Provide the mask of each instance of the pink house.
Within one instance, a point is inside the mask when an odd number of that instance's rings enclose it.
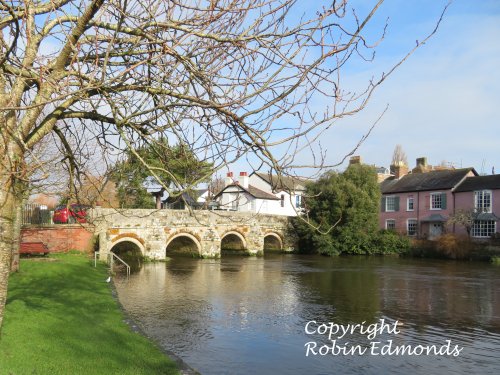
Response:
[[[405,174],[407,170],[400,170],[405,166],[393,167],[395,176],[385,180],[381,184],[382,198],[380,220],[380,227],[386,229],[392,229],[404,234],[421,238],[435,238],[446,232],[453,231],[453,227],[447,224],[450,215],[454,213],[456,208],[454,190],[469,177],[477,179],[477,172],[472,168],[436,170],[426,171],[426,164],[416,166],[412,174]]]
[[[471,229],[471,236],[477,238],[488,238],[495,234],[499,229],[498,224],[500,220],[500,175],[490,175],[488,176],[481,176],[468,178],[454,190],[454,199],[456,210],[460,209],[471,213],[475,219],[474,224]],[[454,233],[466,233],[465,227],[455,224]]]

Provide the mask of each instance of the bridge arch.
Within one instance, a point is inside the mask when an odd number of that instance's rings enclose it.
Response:
[[[281,237],[281,236],[276,233],[272,232],[271,232],[264,234],[264,251],[283,251],[284,247],[283,246],[283,241]]]
[[[244,252],[247,251],[247,242],[244,236],[239,232],[235,230],[230,230],[226,232],[221,236],[221,252],[232,253]]]
[[[184,232],[179,233],[175,234],[169,238],[166,244],[166,254],[190,255],[194,255],[201,256],[201,251],[202,249],[201,244],[197,237],[196,237],[190,233]]]
[[[145,249],[143,240],[134,234],[129,235],[131,236],[125,235],[121,235],[113,239],[109,250],[119,255],[121,253],[125,252],[130,251],[136,255],[145,256]]]

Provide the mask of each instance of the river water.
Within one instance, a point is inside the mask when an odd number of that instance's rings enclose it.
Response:
[[[125,276],[116,276],[115,283],[121,303],[138,325],[164,348],[173,352],[202,374],[441,374],[500,374],[500,266],[482,263],[405,259],[394,257],[329,257],[275,254],[262,257],[224,257],[218,260],[175,258],[166,263],[145,264],[127,280]]]

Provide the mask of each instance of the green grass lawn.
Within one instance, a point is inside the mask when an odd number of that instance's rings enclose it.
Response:
[[[108,275],[105,266],[101,264],[94,268],[92,262],[84,255],[66,254],[64,255],[53,255],[48,259],[26,259],[21,261],[21,271],[11,276],[9,283],[9,291],[4,321],[0,338],[0,374],[51,374],[108,374],[178,374],[177,366],[174,361],[165,356],[153,343],[131,330],[123,320],[123,314],[112,296],[110,285],[104,281]]]

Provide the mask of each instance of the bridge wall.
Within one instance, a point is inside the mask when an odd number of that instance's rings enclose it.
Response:
[[[251,254],[258,254],[264,252],[264,238],[268,235],[278,238],[282,244],[282,251],[293,251],[295,246],[295,238],[290,233],[289,218],[281,216],[267,215],[259,215],[241,212],[207,211],[196,211],[192,214],[183,210],[148,210],[144,209],[120,210],[96,208],[90,213],[96,232],[99,236],[99,244],[101,256],[105,258],[115,244],[125,241],[133,242],[139,247],[144,256],[153,259],[165,259],[167,246],[177,238],[189,238],[196,246],[196,252],[200,257],[215,258],[219,257],[221,253],[221,241],[228,233],[239,237],[245,245],[245,252]]]

